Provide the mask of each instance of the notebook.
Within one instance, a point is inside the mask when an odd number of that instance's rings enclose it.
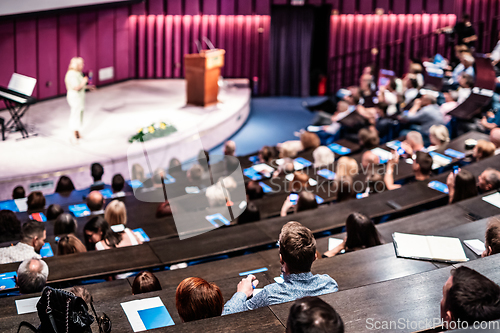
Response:
[[[75,205],[70,205],[68,208],[73,214],[75,217],[79,217],[88,216],[91,214],[90,210],[86,204],[79,204]]]
[[[6,272],[8,273],[4,273],[0,274],[0,290],[3,290],[15,288],[16,286],[15,276],[17,275],[16,272]]]
[[[466,256],[463,248],[460,239],[451,237],[431,236],[426,236],[401,233],[395,233],[392,235],[397,257],[416,259],[427,260],[451,263],[464,262],[469,260]]]
[[[339,155],[347,155],[347,154],[351,153],[351,149],[347,148],[335,143],[331,143],[333,144],[328,145],[328,148]]]
[[[175,325],[173,320],[159,296],[150,298],[143,299],[126,302],[120,304],[125,313],[134,332],[138,332],[151,329]]]
[[[492,205],[497,206],[495,207],[500,208],[500,192],[496,192],[496,193],[486,196],[483,197],[482,200],[491,204]]]

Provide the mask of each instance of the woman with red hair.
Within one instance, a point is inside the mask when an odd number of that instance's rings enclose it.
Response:
[[[222,314],[224,304],[222,294],[218,286],[201,278],[195,277],[190,277],[183,280],[178,286],[176,292],[176,306],[180,317],[185,322],[214,317],[219,316]]]

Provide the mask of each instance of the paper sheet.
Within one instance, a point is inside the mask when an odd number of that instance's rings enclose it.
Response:
[[[31,298],[23,299],[15,301],[17,312],[19,315],[28,313],[32,313],[37,312],[36,304],[37,304],[40,297],[33,297]]]
[[[336,246],[340,245],[343,241],[342,239],[333,238],[329,238],[328,241],[328,251],[330,251],[336,247]]]
[[[471,249],[476,255],[481,256],[481,255],[485,250],[485,245],[481,240],[477,239],[474,239],[470,240],[465,240],[463,241],[465,245]]]
[[[495,193],[484,197],[481,199],[497,207],[498,208],[500,208],[500,193],[498,192]]]
[[[120,303],[129,321],[134,332],[138,332],[142,331],[147,330],[146,325],[141,318],[140,311],[161,307],[165,307],[163,303],[159,297],[153,297],[149,298]],[[170,317],[170,324],[165,326],[175,325],[173,321]]]

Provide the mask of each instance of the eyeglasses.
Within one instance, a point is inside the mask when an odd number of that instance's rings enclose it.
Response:
[[[93,305],[93,300],[92,298],[90,302],[91,308],[95,316],[97,323],[99,327],[99,333],[110,333],[112,328],[112,324],[110,319],[104,312],[99,318],[97,315],[95,309]]]

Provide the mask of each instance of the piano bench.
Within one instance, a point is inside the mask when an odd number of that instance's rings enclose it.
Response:
[[[4,119],[0,117],[0,125],[2,136],[2,141],[5,141],[5,124],[4,126],[5,122]]]

